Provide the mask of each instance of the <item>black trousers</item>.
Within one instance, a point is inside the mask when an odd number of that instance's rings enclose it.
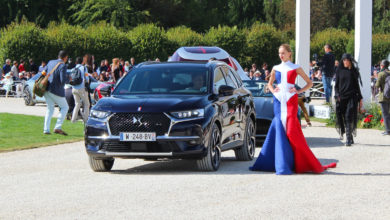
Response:
[[[340,134],[342,136],[345,132],[347,137],[348,138],[352,138],[352,135],[356,136],[356,129],[358,117],[358,104],[360,100],[359,99],[358,101],[356,97],[350,97],[352,98],[345,99],[341,99],[341,100],[336,102],[336,113],[337,117],[336,124],[336,128]]]

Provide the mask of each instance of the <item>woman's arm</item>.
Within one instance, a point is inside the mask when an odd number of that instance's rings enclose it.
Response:
[[[270,92],[274,93],[279,91],[279,88],[278,87],[274,88],[273,85],[273,84],[275,80],[275,71],[273,68],[270,74],[270,77],[268,82],[268,86],[267,84],[269,91],[272,91]]]
[[[306,84],[304,87],[298,90],[297,91],[295,87],[294,87],[290,89],[290,92],[302,93],[309,89],[313,86],[313,83],[312,82],[303,70],[302,68],[297,68],[297,70],[296,71],[298,75],[299,75],[305,80]]]

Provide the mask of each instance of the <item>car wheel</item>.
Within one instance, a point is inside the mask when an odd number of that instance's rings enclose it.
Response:
[[[33,101],[33,97],[28,87],[25,87],[23,91],[23,95],[26,107],[27,106],[31,106],[35,105],[35,102]]]
[[[218,127],[217,127],[215,123],[212,128],[212,129],[209,141],[209,145],[207,149],[207,155],[203,158],[199,160],[197,160],[197,166],[199,170],[206,171],[215,171],[219,168],[221,160],[221,133]]]
[[[89,163],[92,170],[96,172],[102,172],[109,171],[112,169],[114,162],[114,158],[101,160],[96,159],[92,156],[89,155]]]
[[[240,148],[236,149],[235,150],[235,155],[237,160],[244,161],[249,161],[253,159],[254,158],[255,150],[256,139],[255,134],[255,127],[253,121],[248,117],[246,125],[246,129],[244,137],[244,143]]]

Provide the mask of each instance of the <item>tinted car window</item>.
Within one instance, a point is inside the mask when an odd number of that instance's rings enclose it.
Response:
[[[228,68],[224,67],[225,76],[227,84],[228,85],[234,88],[238,88],[237,84],[234,81],[231,75],[232,74],[229,74]]]
[[[215,91],[213,92],[218,93],[219,87],[222,85],[227,85],[225,79],[221,70],[221,68],[217,68],[216,70],[215,68],[214,75],[214,87]]]
[[[193,68],[195,67],[168,67],[150,68],[146,67],[144,68],[139,68],[134,70],[120,81],[113,93],[113,95],[142,94],[203,94],[207,92],[208,78],[209,72],[207,68],[203,67]]]
[[[239,87],[243,86],[242,85],[242,83],[239,77],[235,72],[230,69],[229,68],[229,72],[234,79],[236,83],[238,86]]]

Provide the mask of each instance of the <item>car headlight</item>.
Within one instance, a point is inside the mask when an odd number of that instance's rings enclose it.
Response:
[[[175,117],[176,118],[180,119],[193,118],[199,118],[204,116],[204,109],[198,109],[194,110],[189,110],[185,111],[171,112],[171,115]]]
[[[108,117],[110,114],[110,112],[100,111],[95,110],[91,110],[90,114],[91,116],[92,117],[102,119]]]

